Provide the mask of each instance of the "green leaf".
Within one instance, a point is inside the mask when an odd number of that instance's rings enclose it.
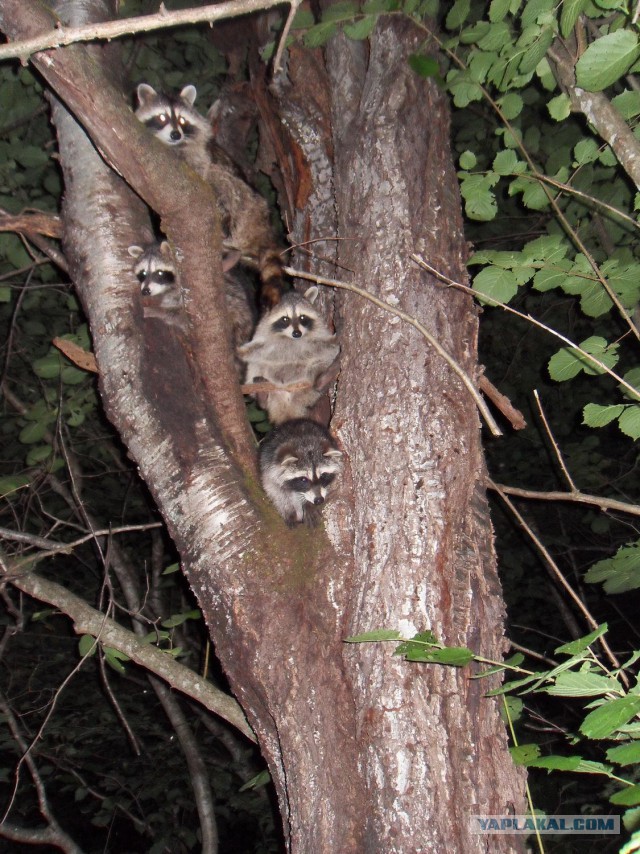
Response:
[[[621,790],[612,795],[609,799],[612,804],[627,806],[634,806],[640,804],[640,785],[637,784]]]
[[[507,175],[522,171],[526,166],[523,162],[518,160],[515,150],[510,149],[499,151],[493,162],[492,168],[495,173],[499,175]]]
[[[554,755],[536,759],[530,762],[526,763],[528,767],[534,767],[548,770],[571,771],[576,771],[583,759],[578,756],[573,756],[567,757]]]
[[[440,68],[437,60],[430,56],[419,54],[411,54],[408,59],[408,64],[413,71],[422,77],[427,78],[440,75]]]
[[[468,170],[472,169],[477,165],[477,160],[476,156],[472,151],[466,150],[460,155],[459,162],[461,169]]]
[[[421,662],[436,663],[444,665],[461,667],[467,665],[473,660],[474,656],[473,652],[467,648],[447,647],[443,648],[416,644],[409,641],[402,644],[394,651],[394,655],[403,655],[408,661]]]
[[[640,114],[640,93],[633,90],[626,90],[613,98],[611,102],[616,109],[622,116],[626,120],[631,120]]]
[[[577,376],[582,370],[589,375],[598,375],[605,372],[604,368],[599,367],[584,354],[573,348],[565,347],[552,356],[548,364],[549,375],[556,381],[562,382]],[[592,336],[579,344],[581,348],[586,353],[592,355],[608,368],[614,367],[619,358],[617,344],[609,345],[605,339],[599,336]]]
[[[603,623],[596,629],[590,633],[580,638],[557,647],[554,651],[555,654],[566,654],[572,656],[576,656],[583,652],[608,631],[608,623]]]
[[[525,52],[519,64],[518,69],[521,74],[528,74],[534,71],[539,63],[543,58],[554,39],[555,33],[553,27],[543,27],[545,28],[534,27],[538,31],[533,41]],[[518,45],[521,43],[519,39]]]
[[[473,289],[477,294],[487,296],[499,303],[508,303],[518,291],[518,284],[515,276],[511,271],[498,268],[492,266],[484,269],[474,278],[473,285]]]
[[[608,760],[622,766],[632,765],[640,762],[640,742],[635,741],[628,744],[620,745],[609,749],[606,754]]]
[[[625,592],[640,587],[640,541],[621,546],[613,557],[604,559],[592,565],[585,575],[585,581],[589,583],[603,583],[605,592],[611,594]]]
[[[584,10],[588,4],[589,0],[564,0],[561,7],[560,26],[560,31],[565,40],[569,36],[574,27],[579,16]]]
[[[619,691],[620,687],[614,678],[604,676],[588,671],[568,671],[558,675],[555,684],[544,688],[545,692],[551,695],[580,697],[593,696],[602,696],[606,694]]]
[[[493,219],[497,211],[496,198],[491,188],[499,181],[499,176],[493,174],[485,175],[464,175],[460,188],[461,194],[465,201],[465,207],[467,214],[471,219],[488,221]]]
[[[376,15],[368,15],[353,23],[344,24],[343,30],[344,34],[350,39],[355,40],[362,40],[369,37],[376,25],[378,18]]]
[[[445,22],[446,29],[453,30],[458,29],[464,24],[468,17],[470,12],[470,0],[456,0],[448,13]]]
[[[592,92],[601,91],[615,82],[625,75],[640,55],[637,36],[629,29],[622,29],[599,38],[591,44],[579,59],[576,65],[576,82],[579,87]]]
[[[357,4],[348,0],[338,0],[340,1],[327,6],[323,9],[322,18],[322,23],[334,22],[347,20],[355,18],[359,11]]]
[[[48,354],[48,355],[33,362],[32,366],[36,375],[44,379],[48,379],[57,378],[60,374],[63,365],[62,358],[57,351]]]
[[[304,36],[304,43],[309,48],[314,48],[323,46],[337,31],[337,26],[334,21],[320,23],[309,30]]]
[[[602,427],[619,417],[625,408],[625,404],[611,405],[602,405],[590,403],[585,406],[583,410],[583,424],[592,427]]]
[[[81,657],[89,657],[95,655],[98,647],[98,644],[95,638],[91,635],[82,635],[78,644],[79,653]]]
[[[180,570],[180,564],[178,563],[173,563],[165,568],[162,573],[162,575],[167,575],[172,574]]]
[[[242,792],[253,789],[257,789],[267,785],[272,781],[268,771],[265,770],[260,772],[244,784],[238,791]]]
[[[38,445],[30,449],[25,459],[25,464],[30,467],[39,465],[53,456],[53,450],[51,446],[47,444],[42,445]]]
[[[0,497],[5,498],[22,488],[30,483],[31,477],[28,475],[14,475],[0,478]]]
[[[596,739],[604,739],[613,735],[617,729],[632,720],[640,711],[640,696],[629,695],[609,701],[588,714],[581,725],[580,730],[587,738]]]
[[[503,20],[506,15],[509,11],[511,4],[511,0],[491,0],[489,11],[489,20],[493,23],[495,23]]]
[[[509,748],[509,751],[513,760],[516,765],[525,765],[539,757],[540,753],[540,746],[537,744],[522,744]]]
[[[11,300],[11,288],[2,286],[0,289],[0,303],[9,303]]]
[[[524,106],[524,102],[521,96],[514,92],[510,92],[498,99],[498,103],[505,119],[510,120],[508,121],[515,119],[522,111]]]
[[[160,623],[165,628],[173,628],[193,619],[197,620],[201,618],[201,613],[199,609],[194,609],[187,612],[173,615]]]
[[[627,405],[618,422],[621,432],[635,440],[640,439],[640,406],[636,404],[632,405]]]
[[[552,118],[557,122],[564,121],[571,114],[571,102],[569,96],[564,94],[562,94],[548,101],[547,108]]]
[[[395,630],[390,630],[381,629],[377,630],[374,630],[357,635],[345,638],[344,642],[349,643],[359,643],[385,641],[396,640],[401,640],[402,636],[400,632]]]
[[[33,444],[41,441],[44,437],[49,425],[46,419],[38,422],[33,422],[24,427],[19,434],[18,439],[22,444]]]

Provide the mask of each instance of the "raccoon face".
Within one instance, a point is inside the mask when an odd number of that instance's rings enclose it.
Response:
[[[177,97],[168,96],[158,92],[146,83],[138,85],[137,94],[139,104],[135,114],[141,122],[147,126],[160,141],[169,146],[177,146],[185,144],[194,138],[208,126],[205,120],[193,107],[196,96],[196,89],[193,85],[185,86]]]
[[[323,447],[318,447],[314,453],[301,453],[299,449],[284,444],[278,451],[277,460],[280,466],[280,484],[283,490],[288,493],[293,503],[302,509],[306,503],[317,506],[324,503],[335,479],[342,469],[341,452],[327,442]]]
[[[137,261],[134,267],[134,272],[140,284],[142,296],[158,296],[165,293],[176,286],[175,268],[169,245],[166,241],[150,244],[146,248],[138,246],[130,246],[128,251]]]
[[[317,287],[312,287],[306,291],[304,297],[294,294],[286,294],[270,314],[270,330],[274,335],[287,338],[299,339],[313,332],[321,320],[312,303],[317,295]]]

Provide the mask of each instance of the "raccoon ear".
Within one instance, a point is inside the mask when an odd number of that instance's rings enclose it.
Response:
[[[323,452],[323,457],[334,458],[340,458],[343,456],[342,452],[337,449],[333,448],[329,448]]]
[[[165,240],[160,243],[160,252],[163,257],[171,258],[171,251],[169,243]]]
[[[138,84],[138,86],[136,91],[140,106],[142,106],[151,99],[156,97],[157,93],[155,89],[148,84],[144,83]]]
[[[130,245],[127,250],[130,256],[134,258],[138,258],[142,255],[144,251],[143,247],[136,245]]]
[[[289,466],[294,464],[298,462],[298,458],[291,453],[292,452],[287,452],[285,456],[281,456],[279,461],[281,465],[285,466]]]
[[[180,98],[184,99],[192,107],[196,99],[197,93],[196,87],[191,84],[186,86],[182,89],[180,93]]]
[[[319,291],[317,285],[310,286],[305,292],[303,297],[311,303],[314,303],[318,295]]]

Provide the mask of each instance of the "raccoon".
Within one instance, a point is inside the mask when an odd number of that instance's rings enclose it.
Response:
[[[314,526],[319,523],[321,515],[320,507],[329,497],[342,470],[342,454],[328,430],[316,422],[308,419],[294,419],[274,429],[261,444],[259,455],[260,471],[262,486],[278,512],[290,526],[302,523]]]
[[[309,388],[299,390],[263,392],[258,397],[259,403],[266,409],[271,423],[277,425],[289,420],[308,417],[310,410],[322,394],[313,386],[319,376],[333,363],[339,352],[336,336],[330,332],[325,322],[313,305],[318,293],[318,288],[312,285],[303,296],[294,290],[283,295],[281,303],[261,318],[251,341],[238,348],[238,355],[246,364],[245,380],[249,383],[264,381],[281,386],[308,384]]]
[[[133,245],[128,248],[129,254],[136,259],[133,271],[140,283],[145,317],[156,317],[172,325],[178,326],[184,330],[186,326],[186,320],[182,311],[183,302],[172,252],[167,241],[149,243],[144,247]],[[255,313],[252,309],[251,286],[240,271],[232,269],[237,258],[233,254],[223,261],[225,288],[225,297],[232,330],[232,341],[234,350],[250,337],[255,321]]]
[[[214,187],[219,205],[225,246],[242,254],[257,263],[262,283],[261,299],[264,306],[270,308],[278,302],[282,291],[282,263],[270,223],[270,213],[266,200],[249,185],[231,159],[214,140],[211,125],[194,107],[197,91],[194,85],[185,86],[176,97],[159,93],[148,84],[142,82],[137,88],[138,105],[136,115],[164,144],[175,147],[179,154],[207,181]]]

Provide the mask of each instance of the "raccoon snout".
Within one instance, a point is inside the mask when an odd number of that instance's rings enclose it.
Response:
[[[151,295],[151,291],[149,286],[144,286],[146,287],[142,288],[141,293],[144,296],[149,296]]]
[[[178,130],[173,130],[170,135],[170,139],[177,142],[181,139],[182,135],[180,131]]]
[[[294,329],[292,332],[292,337],[295,338],[299,338],[302,336],[302,332],[298,329]]]
[[[324,503],[325,499],[321,496],[316,496],[313,501],[314,506],[315,505],[320,505]]]

